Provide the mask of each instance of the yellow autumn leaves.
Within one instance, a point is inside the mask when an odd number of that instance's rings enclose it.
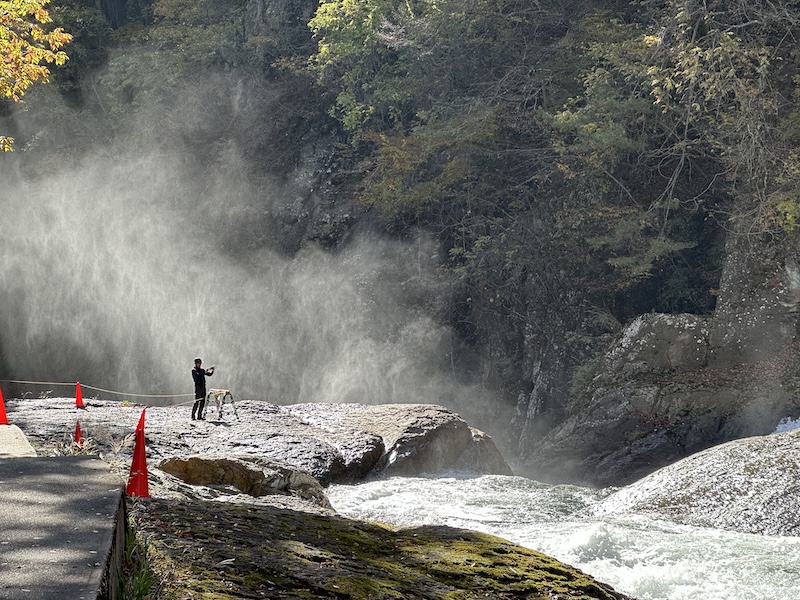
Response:
[[[44,83],[48,82],[50,72],[47,64],[62,65],[69,58],[60,48],[73,39],[71,35],[58,28],[45,27],[52,21],[45,7],[49,0],[0,0],[0,97],[18,102],[30,85],[38,81]],[[13,147],[13,139],[0,135],[0,151],[10,151]]]

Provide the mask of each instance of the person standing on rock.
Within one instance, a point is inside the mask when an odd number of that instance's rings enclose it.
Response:
[[[195,401],[192,408],[191,419],[204,420],[203,415],[203,410],[205,402],[206,390],[206,377],[212,376],[216,367],[213,365],[207,370],[202,368],[202,359],[196,358],[194,362],[195,365],[192,373],[195,389]]]

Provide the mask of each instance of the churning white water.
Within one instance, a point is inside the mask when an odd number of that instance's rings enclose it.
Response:
[[[615,490],[594,490],[571,486],[551,486],[520,477],[502,476],[466,476],[454,475],[426,478],[395,478],[351,486],[335,485],[329,489],[330,500],[338,512],[349,517],[377,521],[396,526],[443,525],[489,533],[545,553],[578,568],[622,592],[642,600],[800,600],[800,538],[763,536],[687,526],[649,519],[640,515],[598,519],[589,516],[592,508]]]

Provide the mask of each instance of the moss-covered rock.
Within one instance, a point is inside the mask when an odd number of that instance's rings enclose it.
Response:
[[[243,598],[352,599],[446,599],[509,598],[591,600],[623,600],[627,597],[560,561],[492,536],[446,527],[426,527],[404,530],[322,514],[264,506],[259,507],[150,499],[135,501],[130,511],[138,540],[147,548],[149,566],[159,584],[151,589],[147,597],[160,600]]]

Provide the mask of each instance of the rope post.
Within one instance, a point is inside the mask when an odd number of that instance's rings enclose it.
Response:
[[[76,400],[76,408],[84,409],[85,407],[83,401],[82,393],[81,388],[80,382],[76,382],[76,390],[75,394]]]
[[[135,431],[135,443],[132,462],[126,492],[127,496],[136,497],[149,498],[148,471],[147,473],[146,456],[144,425],[145,413],[146,409],[143,409],[140,419]]]
[[[82,435],[79,421],[76,421],[76,426],[74,436],[74,444],[79,447],[83,447],[84,441]]]
[[[0,425],[9,425],[5,408],[3,396],[2,392],[2,388],[0,388]]]

